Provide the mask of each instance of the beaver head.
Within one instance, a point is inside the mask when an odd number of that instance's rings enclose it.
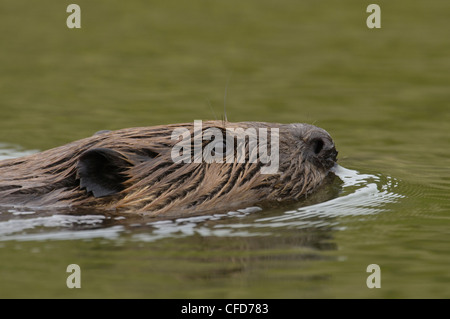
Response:
[[[254,122],[233,123],[218,121],[202,122],[200,128],[194,123],[177,124],[99,132],[93,136],[59,147],[25,157],[0,162],[0,205],[37,207],[58,206],[85,207],[143,213],[151,215],[172,215],[198,213],[204,211],[244,207],[263,201],[296,200],[309,194],[318,188],[336,162],[337,152],[330,136],[325,130],[308,124],[285,124]]]

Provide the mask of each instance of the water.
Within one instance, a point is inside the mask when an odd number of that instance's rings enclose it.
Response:
[[[315,195],[297,204],[268,208],[252,207],[238,211],[187,218],[151,220],[133,216],[117,216],[94,211],[38,211],[14,208],[0,209],[0,297],[249,298],[450,298],[449,252],[450,174],[450,41],[447,33],[450,4],[446,1],[396,3],[377,1],[382,9],[382,29],[370,31],[365,25],[366,7],[357,1],[315,3],[256,1],[152,1],[151,9],[146,1],[110,1],[107,6],[78,0],[82,13],[82,30],[69,30],[65,25],[65,5],[47,0],[30,9],[25,1],[3,1],[0,7],[0,28],[5,31],[0,36],[0,159],[22,156],[92,135],[99,130],[192,121],[196,119],[222,118],[225,87],[228,120],[237,121],[309,122],[325,128],[334,138],[340,154],[336,180]],[[68,289],[66,267],[75,263],[82,269],[82,289]],[[368,289],[366,282],[369,264],[381,266],[381,288]]]
[[[271,236],[276,229],[302,229],[311,227],[334,226],[339,223],[331,221],[339,217],[351,215],[372,215],[383,211],[386,204],[395,202],[403,196],[394,192],[397,182],[390,179],[382,182],[379,177],[363,174],[340,167],[334,170],[338,177],[344,181],[341,195],[331,200],[299,208],[295,210],[284,211],[280,216],[279,212],[273,216],[259,217],[263,209],[256,206],[218,214],[172,219],[141,221],[137,222],[133,217],[129,223],[126,216],[106,216],[102,214],[84,214],[80,216],[69,214],[53,214],[56,212],[47,212],[41,213],[31,210],[7,209],[2,215],[0,227],[0,241],[31,241],[104,238],[117,240],[121,235],[128,234],[127,240],[151,242],[167,238],[178,238],[189,237],[196,234],[205,237],[238,237]],[[129,231],[135,227],[136,231]]]

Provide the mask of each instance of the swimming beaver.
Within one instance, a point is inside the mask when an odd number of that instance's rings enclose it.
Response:
[[[92,207],[99,209],[141,213],[148,215],[184,215],[206,211],[246,207],[262,201],[296,200],[313,192],[323,181],[336,162],[337,152],[330,136],[325,130],[308,124],[285,124],[254,122],[235,123],[218,121],[202,122],[202,133],[211,128],[225,132],[231,129],[256,130],[263,128],[278,132],[269,139],[278,142],[277,172],[264,174],[261,168],[268,167],[261,161],[249,161],[251,152],[250,137],[244,140],[246,155],[244,160],[216,162],[200,161],[188,152],[183,161],[174,161],[174,148],[183,139],[182,135],[174,139],[173,132],[180,129],[196,138],[195,123],[178,124],[124,129],[115,131],[102,131],[90,137],[39,153],[19,158],[0,161],[0,206],[20,206],[36,208],[51,207]],[[216,141],[203,137],[200,146],[207,146]],[[226,136],[221,146],[228,151],[227,144],[234,144]],[[217,147],[210,154],[221,156]],[[231,148],[234,156],[238,149],[237,145],[235,151]],[[186,146],[193,145],[189,139]]]

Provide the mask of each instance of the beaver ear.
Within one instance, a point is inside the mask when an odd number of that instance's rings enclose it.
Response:
[[[80,156],[77,166],[77,176],[80,181],[80,187],[84,188],[98,198],[113,195],[120,192],[124,189],[124,184],[127,178],[124,173],[132,164],[119,152],[104,148],[96,148],[85,152]]]

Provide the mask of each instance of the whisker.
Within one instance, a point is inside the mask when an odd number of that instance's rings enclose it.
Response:
[[[213,108],[212,109],[212,105],[210,99],[206,98],[205,98],[210,108],[210,109],[212,112],[215,120],[217,120],[217,116]]]
[[[227,93],[229,84],[232,74],[231,73],[227,81],[225,89],[224,98],[224,121],[227,122],[228,122],[226,110]]]

